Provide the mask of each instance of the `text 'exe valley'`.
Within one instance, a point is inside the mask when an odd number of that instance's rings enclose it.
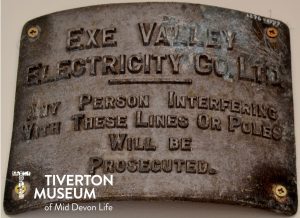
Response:
[[[53,65],[40,62],[27,66],[25,70],[26,80],[26,86],[38,85],[88,76],[94,77],[99,76],[117,77],[122,78],[127,75],[135,77],[139,74],[143,74],[143,77],[157,77],[161,79],[162,75],[175,77],[180,74],[205,76],[214,75],[221,78],[241,80],[256,83],[261,83],[269,85],[280,85],[282,72],[282,67],[261,59],[249,61],[247,55],[239,55],[231,53],[236,42],[237,44],[237,34],[229,30],[219,30],[203,29],[199,27],[191,25],[181,26],[167,26],[162,24],[152,23],[139,23],[137,29],[138,35],[141,40],[140,47],[156,48],[157,52],[138,52],[134,53],[126,52],[117,54],[105,53],[101,49],[105,47],[122,47],[118,41],[116,35],[118,30],[114,27],[99,29],[91,29],[77,28],[68,30],[67,35],[67,44],[65,48],[69,54],[72,52],[94,48],[102,51],[96,55],[92,55],[83,57],[82,54],[76,58],[60,60]],[[171,48],[175,50],[157,50],[167,47]],[[213,52],[216,49],[224,52]],[[139,46],[139,43],[135,43],[134,46]],[[192,47],[194,52],[190,52]]]

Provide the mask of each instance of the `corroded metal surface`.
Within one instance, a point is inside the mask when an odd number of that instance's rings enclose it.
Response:
[[[34,189],[46,187],[44,175],[89,174],[99,175],[114,174],[114,186],[97,187],[96,200],[145,199],[166,199],[219,202],[264,208],[290,215],[297,211],[297,202],[292,87],[289,36],[288,28],[283,22],[237,11],[202,5],[175,3],[145,3],[94,6],[55,13],[31,20],[24,27],[21,38],[13,134],[6,186],[4,205],[7,213],[16,213],[42,206],[50,202],[67,202],[67,199],[34,199]],[[72,201],[87,202],[87,198]]]

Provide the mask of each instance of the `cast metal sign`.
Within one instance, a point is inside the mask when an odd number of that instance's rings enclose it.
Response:
[[[13,132],[4,203],[6,212],[12,214],[58,202],[80,202],[128,199],[165,199],[220,202],[264,208],[289,215],[295,214],[297,207],[294,127],[289,35],[288,27],[280,21],[242,12],[203,5],[176,3],[137,3],[94,6],[55,13],[31,20],[24,27],[21,38]],[[69,198],[64,191],[73,184],[90,188],[95,192]],[[108,179],[113,177],[113,184],[95,186],[97,180]],[[57,194],[57,185],[61,188]]]

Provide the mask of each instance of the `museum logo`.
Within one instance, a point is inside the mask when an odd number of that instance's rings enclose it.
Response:
[[[24,182],[24,177],[26,176],[30,176],[31,174],[31,172],[29,171],[12,171],[12,176],[16,176],[20,177],[18,179],[18,183],[15,187],[14,189],[16,193],[17,194],[19,199],[23,199],[24,197],[24,195],[27,190],[27,188]]]

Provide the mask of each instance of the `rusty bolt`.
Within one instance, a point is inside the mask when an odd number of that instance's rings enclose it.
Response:
[[[282,185],[276,185],[274,188],[275,195],[280,198],[286,197],[287,193],[287,189]]]
[[[278,30],[274,27],[270,27],[268,28],[267,29],[267,33],[268,37],[272,38],[276,38],[278,35]]]
[[[38,36],[39,33],[39,29],[36,27],[32,27],[28,29],[27,33],[30,38],[34,38]]]

